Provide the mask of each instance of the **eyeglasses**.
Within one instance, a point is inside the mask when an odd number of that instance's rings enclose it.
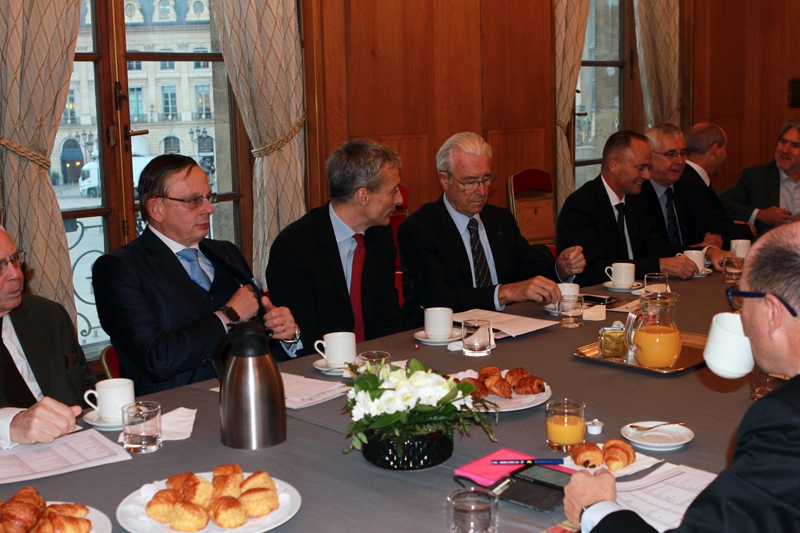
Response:
[[[498,177],[496,174],[490,174],[486,175],[481,178],[475,177],[468,177],[466,181],[462,181],[457,178],[450,172],[446,171],[450,176],[462,186],[465,192],[470,192],[476,189],[479,185],[483,185],[487,187],[491,186],[492,182]]]
[[[4,276],[7,271],[9,264],[13,264],[16,269],[20,269],[22,263],[24,263],[26,254],[24,251],[18,251],[7,259],[0,260],[0,276]]]
[[[187,204],[188,209],[197,209],[203,204],[203,200],[207,200],[209,204],[213,204],[217,203],[217,193],[210,193],[205,196],[195,196],[191,198],[187,199],[175,198],[167,196],[157,196],[157,198],[162,198],[175,201],[181,202]]]
[[[684,149],[679,151],[675,150],[671,150],[666,152],[657,152],[653,151],[653,153],[661,155],[665,157],[670,160],[674,160],[679,156],[684,159],[688,156],[688,150]]]
[[[767,293],[759,292],[751,292],[739,290],[738,285],[736,285],[727,289],[726,292],[728,300],[732,309],[736,311],[741,310],[744,298],[763,298],[767,296]],[[794,318],[798,316],[797,312],[779,295],[773,294],[786,308]]]

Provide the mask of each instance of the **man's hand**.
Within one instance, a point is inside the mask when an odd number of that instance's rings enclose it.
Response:
[[[565,495],[563,505],[566,518],[575,525],[580,525],[580,520],[582,509],[601,501],[616,501],[615,477],[607,469],[599,469],[594,475],[585,470],[575,472],[570,481],[564,488]]]
[[[752,233],[753,236],[757,236],[757,230],[754,224],[748,222],[736,220],[734,220],[734,223],[747,225],[750,229]],[[799,214],[794,217],[793,216],[793,221],[796,219],[800,219],[800,214]]]
[[[703,242],[691,247],[693,248],[709,246],[714,246],[718,248],[722,248],[723,244],[723,240],[720,235],[707,232],[705,235]]]
[[[756,219],[769,225],[776,226],[790,223],[792,220],[792,216],[790,212],[777,206],[773,206],[768,208],[759,210],[756,216]]]
[[[682,254],[681,256],[675,257],[659,258],[660,271],[669,275],[678,277],[682,279],[688,279],[694,276],[694,274],[698,273],[697,265],[692,260]]]
[[[561,294],[559,289],[556,283],[542,276],[538,276],[521,282],[500,285],[498,293],[498,300],[501,306],[514,302],[524,302],[530,300],[540,303],[547,304],[557,300]]]
[[[562,280],[566,280],[569,276],[582,273],[586,264],[585,258],[582,253],[582,246],[575,246],[563,250],[556,260],[556,266],[559,276]]]
[[[725,257],[734,257],[734,253],[715,248],[708,248],[706,251],[706,258],[711,261],[714,269],[718,271],[722,271],[722,262]]]
[[[294,318],[290,311],[287,307],[275,307],[267,297],[263,296],[261,301],[267,311],[264,317],[264,326],[269,329],[273,330],[273,338],[277,340],[289,340],[294,338],[296,329]]]
[[[233,308],[239,316],[240,320],[247,320],[255,316],[259,310],[259,305],[253,290],[250,286],[246,285],[239,288],[227,302],[226,306]]]
[[[76,417],[80,415],[83,409],[79,406],[67,406],[49,397],[45,397],[30,408],[15,415],[10,424],[10,441],[21,444],[50,443],[57,438],[74,430],[76,426]]]

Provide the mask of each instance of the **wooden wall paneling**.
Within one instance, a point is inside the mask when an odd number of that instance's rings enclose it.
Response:
[[[434,156],[429,155],[429,139],[427,134],[410,135],[384,135],[373,136],[371,139],[391,148],[400,154],[402,161],[402,166],[400,170],[400,177],[407,190],[409,197],[409,209],[413,211],[410,204],[414,203],[417,207],[432,200],[440,195],[442,190],[435,173],[435,166],[431,162]]]
[[[323,87],[323,50],[321,21],[322,17],[320,2],[316,0],[302,0],[301,22],[303,31],[303,55],[305,75],[305,88],[307,119],[306,125],[307,165],[305,180],[305,195],[306,207],[320,205],[326,194],[323,185],[324,168],[326,159],[324,102]]]
[[[492,147],[493,154],[492,161],[492,171],[498,175],[497,183],[493,188],[493,193],[502,197],[504,201],[503,205],[507,205],[507,179],[512,174],[531,167],[545,170],[552,175],[552,171],[546,168],[547,164],[546,151],[546,130],[542,128],[527,128],[529,129],[506,130],[488,130],[487,135],[487,140]],[[492,203],[496,203],[493,198]]]
[[[800,78],[800,35],[797,30],[798,22],[800,22],[800,2],[795,1],[785,2],[785,15],[783,16],[784,32],[784,42],[782,49],[784,56],[784,79],[779,81],[783,84],[783,100],[787,110],[786,121],[793,120],[800,120],[800,109],[796,108],[788,108],[788,83],[789,79]]]

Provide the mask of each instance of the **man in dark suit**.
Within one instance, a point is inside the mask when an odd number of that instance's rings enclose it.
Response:
[[[259,316],[266,327],[274,331],[273,339],[286,342],[300,337],[290,310],[284,307],[274,307],[267,297],[256,298],[262,291],[255,286],[252,273],[243,256],[232,243],[206,239],[217,196],[211,192],[205,173],[192,158],[176,154],[167,154],[154,158],[142,172],[138,187],[143,216],[148,226],[139,238],[97,260],[93,268],[93,285],[100,324],[110,336],[119,358],[121,376],[133,379],[138,396],[215,377],[211,358],[232,323]],[[272,351],[277,360],[283,360],[286,353],[278,345]]]
[[[754,358],[764,372],[793,376],[789,381],[752,405],[741,422],[730,467],[719,475],[690,505],[677,532],[723,531],[727,532],[796,531],[800,522],[800,449],[797,445],[800,435],[800,324],[796,310],[800,310],[800,224],[793,223],[770,232],[754,244],[745,263],[740,291],[732,303],[741,310],[744,330],[750,341]],[[653,528],[634,512],[624,510],[616,504],[615,477],[604,468],[594,475],[584,471],[575,473],[565,489],[564,512],[569,521],[581,525],[583,533],[626,532],[655,532]]]
[[[723,192],[719,196],[729,215],[734,219],[755,224],[759,237],[774,227],[794,221],[800,220],[800,120],[784,124],[778,137],[774,161],[766,164],[749,167],[743,170],[737,182]]]
[[[609,281],[604,269],[615,262],[630,262],[634,264],[637,278],[642,278],[646,273],[662,272],[685,279],[697,274],[697,265],[685,256],[674,257],[685,248],[665,242],[652,228],[645,212],[645,207],[637,198],[645,182],[649,180],[652,163],[652,152],[646,136],[630,131],[621,131],[610,136],[604,147],[601,165],[601,175],[581,187],[567,198],[558,217],[557,232],[557,245],[559,250],[572,246],[582,246],[587,264],[583,274],[575,280],[582,285],[592,285]]]
[[[343,144],[332,153],[326,165],[330,202],[311,211],[285,228],[276,238],[272,246],[266,276],[271,298],[276,305],[291,304],[296,318],[303,326],[303,345],[309,347],[326,333],[338,331],[354,331],[358,342],[396,333],[401,330],[399,299],[394,283],[396,249],[389,221],[391,214],[402,202],[399,170],[401,163],[399,155],[389,148],[368,140],[353,140]],[[357,288],[352,282],[361,279]]]
[[[736,223],[727,213],[712,185],[710,177],[718,173],[727,156],[727,137],[723,129],[713,123],[698,123],[691,130],[686,139],[687,160],[682,175],[675,184],[676,188],[687,192],[683,196],[688,203],[691,219],[690,227],[694,230],[690,235],[690,240],[695,241],[704,237],[700,233],[704,231],[721,235],[724,248],[729,248],[730,241],[734,239],[754,239],[755,226],[748,223]]]
[[[555,259],[544,245],[531,246],[521,235],[513,215],[507,210],[487,204],[489,187],[496,177],[491,171],[491,147],[478,135],[469,132],[456,134],[446,141],[437,154],[438,178],[445,192],[437,201],[424,205],[401,224],[398,230],[398,245],[400,249],[404,296],[403,319],[406,328],[417,327],[423,323],[422,307],[442,306],[452,308],[456,312],[477,308],[500,311],[508,303],[532,300],[538,303],[548,303],[558,298],[560,293],[555,281],[567,281],[582,271],[585,264],[581,248],[575,247],[565,250]]]
[[[0,354],[0,450],[18,444],[48,442],[75,429],[75,417],[80,415],[84,404],[83,393],[93,387],[96,379],[77,340],[72,320],[61,305],[41,297],[22,293],[24,276],[20,268],[25,257],[5,230],[0,227],[0,319],[2,323],[2,344]]]

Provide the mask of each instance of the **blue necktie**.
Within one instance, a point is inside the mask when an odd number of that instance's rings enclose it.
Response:
[[[476,219],[470,218],[467,226],[470,234],[470,243],[472,255],[475,280],[475,287],[481,287],[489,286],[492,284],[490,271],[483,247],[480,241],[478,223]]]
[[[207,274],[203,271],[198,263],[198,250],[194,248],[186,248],[175,254],[188,263],[189,269],[189,274],[192,280],[207,291],[209,291],[211,286],[211,281]]]

